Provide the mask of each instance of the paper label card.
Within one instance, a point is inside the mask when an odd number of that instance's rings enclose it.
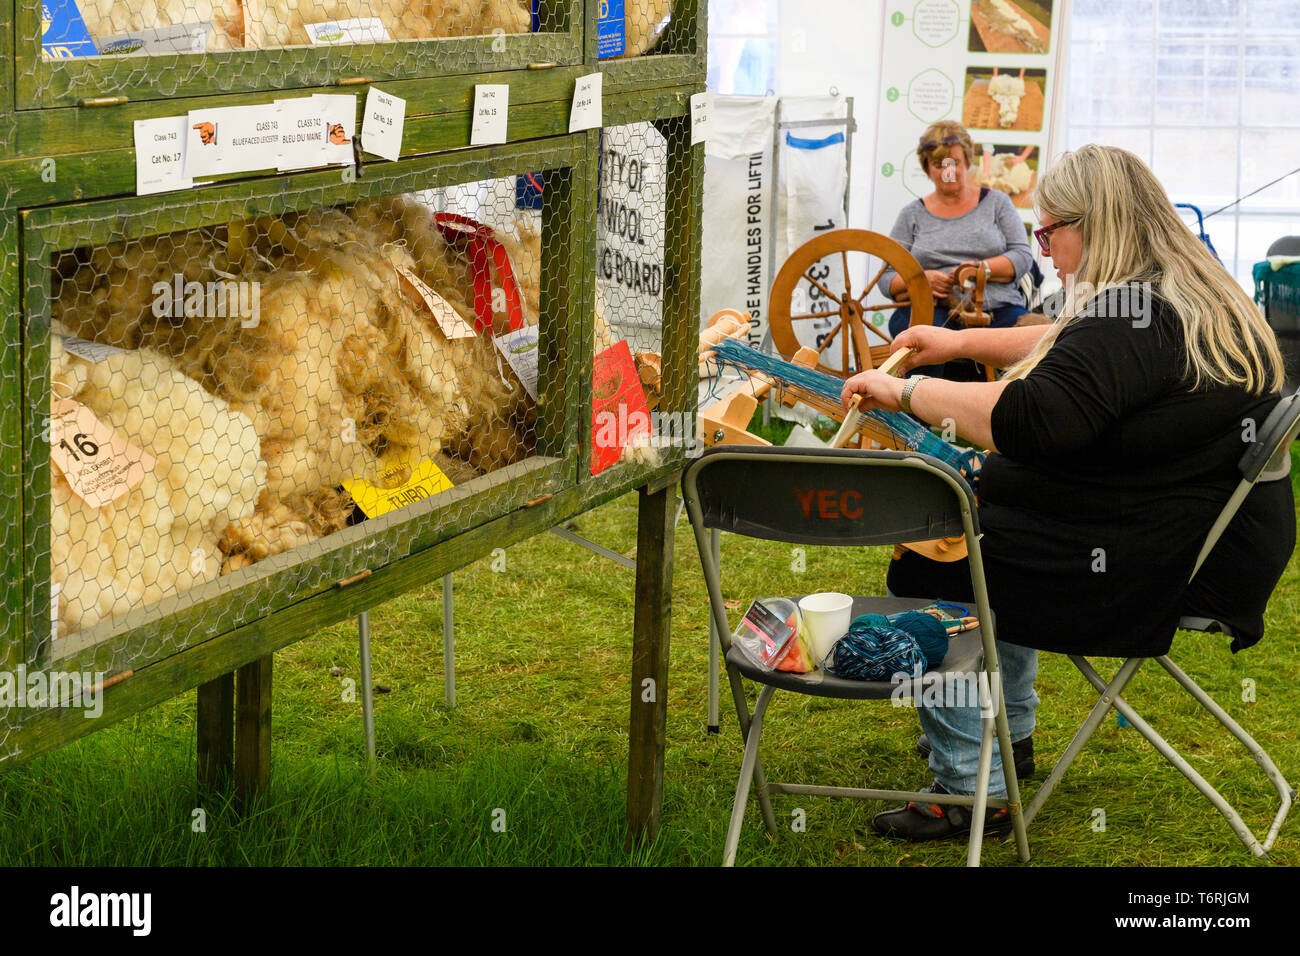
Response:
[[[602,73],[598,72],[577,79],[571,109],[569,128],[570,133],[602,126]]]
[[[246,172],[278,168],[280,148],[280,126],[278,112],[273,104],[248,106],[216,107],[189,111],[185,152],[185,174],[194,178],[215,174]]]
[[[412,271],[404,267],[396,267],[402,282],[403,287],[411,291],[431,315],[447,339],[472,338],[476,334],[473,326],[467,322],[445,299],[425,283]]]
[[[533,400],[537,402],[538,394],[539,333],[537,326],[527,326],[516,331],[494,338],[494,344],[509,364]]]
[[[690,97],[691,121],[691,146],[708,140],[711,122],[713,93],[707,91],[694,94]]]
[[[357,105],[356,94],[313,94],[312,99],[325,125],[324,163],[328,165],[351,165],[354,160],[352,140],[355,132]]]
[[[128,350],[76,337],[64,336],[62,340],[62,345],[65,351],[91,362],[97,362],[102,361],[113,355],[128,351]]]
[[[133,131],[136,161],[136,186],[138,196],[192,187],[193,179],[185,173],[185,152],[187,140],[187,116],[177,116],[134,121]]]
[[[391,161],[397,161],[400,156],[406,100],[372,87],[367,92],[362,127],[362,142],[364,150]]]
[[[325,164],[325,121],[312,96],[276,100],[275,104],[280,126],[280,143],[276,169],[283,171],[307,168]]]
[[[650,435],[651,421],[642,386],[627,341],[620,341],[595,356],[593,366],[593,391],[592,395],[593,425],[590,467],[592,475],[596,475],[617,462],[630,439],[641,434]]]
[[[204,52],[214,25],[210,22],[181,24],[140,30],[99,38],[100,55],[149,55]]]
[[[306,25],[309,38],[313,45],[329,45],[363,43],[383,43],[392,42],[387,30],[380,18],[354,18],[345,20],[329,21]]]
[[[430,497],[453,487],[452,483],[429,457],[413,463],[405,455],[384,463],[384,472],[374,481],[358,478],[344,481],[343,485],[361,510],[369,518],[375,518]]]
[[[116,434],[95,416],[90,408],[70,399],[63,399],[51,403],[51,459],[68,481],[75,493],[93,507],[100,508],[120,498],[141,482],[146,474],[155,468],[156,459]]]
[[[507,142],[507,124],[509,93],[509,86],[505,84],[476,84],[471,132],[470,145],[502,144]]]

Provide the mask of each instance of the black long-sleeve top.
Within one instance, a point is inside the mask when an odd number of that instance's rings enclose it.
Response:
[[[1295,515],[1289,480],[1257,485],[1189,592],[1188,577],[1208,530],[1241,477],[1237,464],[1278,398],[1215,385],[1189,390],[1181,321],[1165,301],[1151,297],[1148,309],[1124,309],[1143,300],[1112,289],[1062,331],[1050,351],[1025,379],[1009,383],[992,412],[992,434],[998,453],[989,455],[979,479],[982,547],[999,639],[1049,650],[1110,656],[1166,653],[1181,614],[1216,616],[1236,631],[1238,648],[1262,637],[1264,607],[1295,545]]]

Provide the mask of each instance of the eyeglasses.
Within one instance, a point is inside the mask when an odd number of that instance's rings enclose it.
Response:
[[[920,143],[920,147],[922,151],[928,152],[937,148],[940,144],[948,146],[958,145],[962,142],[961,137],[954,135],[949,135],[938,141],[934,140],[925,140]]]
[[[1050,254],[1050,246],[1049,235],[1055,230],[1062,227],[1075,224],[1075,221],[1062,220],[1049,226],[1040,228],[1033,231],[1033,235],[1037,240],[1043,253]]]

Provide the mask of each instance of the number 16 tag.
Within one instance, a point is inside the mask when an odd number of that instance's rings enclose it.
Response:
[[[120,498],[143,480],[144,476],[156,466],[156,459],[116,434],[95,416],[91,408],[69,399],[52,402],[51,413],[51,459],[62,472],[75,493],[93,507],[99,508]]]

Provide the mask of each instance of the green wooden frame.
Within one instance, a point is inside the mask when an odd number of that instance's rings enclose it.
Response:
[[[125,97],[131,101],[215,94],[338,86],[363,79],[382,81],[528,68],[530,64],[576,65],[582,62],[584,23],[583,0],[552,0],[544,5],[542,33],[323,47],[298,47],[123,58],[92,58],[45,62],[40,53],[40,0],[13,0],[18,108],[25,109],[72,106],[106,98]]]
[[[22,587],[23,471],[21,464],[21,368],[19,360],[21,344],[20,271],[19,266],[20,244],[17,209],[7,198],[12,188],[0,186],[0,462],[0,527],[3,531],[3,545],[0,550],[0,616],[0,668],[11,673],[22,660],[23,640]],[[0,714],[0,727],[5,722]]]
[[[467,483],[444,494],[281,555],[66,639],[72,641],[102,640],[58,659],[60,668],[115,673],[135,669],[265,617],[333,588],[338,581],[387,565],[522,506],[525,502],[572,485],[578,450],[573,386],[592,360],[573,341],[568,309],[590,297],[571,256],[588,245],[590,189],[579,135],[535,145],[505,146],[392,164],[359,181],[343,184],[337,171],[307,173],[206,190],[200,195],[148,197],[25,211],[21,216],[24,288],[22,460],[29,463],[23,476],[25,662],[41,668],[49,665],[49,455],[39,433],[49,406],[49,263],[52,252],[119,239],[485,179],[531,169],[569,170],[549,177],[558,192],[548,207],[542,267],[545,288],[540,317],[544,357],[539,388],[538,455]]]
[[[666,203],[663,317],[660,344],[663,372],[660,412],[694,417],[697,396],[696,357],[700,295],[699,237],[702,231],[703,148],[690,146],[689,96],[703,88],[691,86],[606,99],[603,119],[608,127],[651,121],[667,141],[667,181],[673,184],[674,195],[686,198],[684,202]],[[581,452],[577,471],[579,483],[597,493],[607,490],[621,493],[646,484],[646,476],[669,464],[682,467],[689,451],[684,446],[662,450],[660,465],[646,466],[620,463],[593,477],[590,472],[592,404],[592,378],[587,374],[578,383],[581,412],[578,419],[588,425],[580,429]],[[593,238],[591,275],[595,274],[595,243]]]
[[[105,196],[135,194],[136,182],[133,130],[135,120],[186,114],[190,109],[210,105],[209,99],[197,98],[141,102],[94,109],[66,108],[18,112],[13,118],[16,144],[0,157],[0,180],[17,184],[19,205],[34,206]],[[402,158],[469,147],[474,86],[478,83],[507,83],[512,87],[508,129],[510,143],[567,135],[569,111],[575,80],[584,70],[580,67],[403,81],[383,84],[383,89],[408,100],[402,148]],[[278,94],[256,93],[221,98],[223,106],[272,105]],[[243,173],[211,177],[222,182],[245,180],[258,173]],[[357,93],[358,118],[365,105],[365,86],[343,90]],[[366,168],[383,169],[386,162],[368,154],[364,157]],[[311,88],[292,91],[292,97],[321,92],[341,92],[330,88]],[[51,161],[56,173],[49,175]]]
[[[355,618],[361,612],[490,554],[494,548],[510,546],[556,526],[631,490],[627,488],[593,494],[572,486],[531,508],[523,507],[443,541],[437,546],[424,546],[403,559],[384,566],[353,585],[321,589],[277,613],[155,661],[102,692],[104,711],[100,718],[88,721],[77,708],[47,708],[0,714],[0,774],[11,757],[29,759],[56,748],[215,679],[338,622]],[[654,488],[671,488],[680,477],[681,465],[668,465],[640,479]],[[77,669],[69,662],[65,669]]]
[[[35,426],[48,404],[48,252],[127,235],[227,221],[256,203],[264,211],[347,200],[422,187],[537,169],[568,169],[568,174],[548,177],[543,239],[542,347],[553,350],[539,399],[538,456],[443,495],[437,508],[416,506],[245,569],[236,590],[191,591],[133,615],[108,641],[59,658],[59,669],[134,674],[102,691],[103,717],[88,721],[75,707],[0,711],[0,771],[8,759],[34,757],[196,687],[230,689],[235,669],[260,668],[268,679],[270,654],[323,628],[636,489],[642,489],[637,614],[632,652],[628,806],[629,840],[653,835],[658,823],[663,785],[673,502],[685,452],[676,449],[655,466],[616,465],[593,479],[589,472],[595,284],[596,131],[566,135],[574,79],[595,67],[594,0],[587,0],[588,28],[580,62],[544,70],[387,81],[384,88],[409,99],[402,161],[369,163],[361,181],[342,183],[337,169],[259,177],[156,197],[134,197],[133,120],[181,113],[199,101],[153,100],[106,108],[20,110],[0,68],[0,463],[0,520],[16,537],[0,556],[6,624],[0,630],[0,668],[48,664],[49,524],[37,508],[49,479],[48,449]],[[653,121],[668,141],[668,178],[687,199],[666,209],[662,410],[694,412],[704,148],[689,145],[689,95],[704,89],[704,0],[678,0],[678,16],[695,19],[693,50],[599,63],[605,75],[605,125]],[[510,145],[468,151],[469,111],[474,82],[511,82]],[[230,700],[210,692],[209,723],[218,723]],[[653,706],[642,700],[642,680],[650,675],[662,688]],[[271,95],[222,96],[222,105],[270,101]],[[0,5],[0,27],[11,25],[10,10]],[[0,29],[0,61],[5,58],[8,30]],[[251,769],[265,774],[265,753]],[[92,204],[89,197],[126,197]]]

